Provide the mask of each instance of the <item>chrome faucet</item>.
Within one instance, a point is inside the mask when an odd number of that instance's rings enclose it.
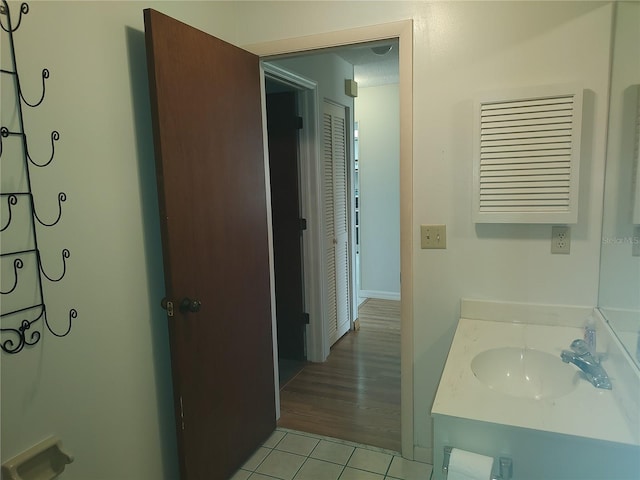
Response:
[[[600,363],[599,359],[596,354],[591,353],[587,344],[583,339],[576,339],[570,344],[571,351],[567,350],[563,350],[561,354],[562,361],[566,363],[572,363],[582,370],[589,381],[597,388],[607,389],[611,390],[612,388],[610,380],[605,370]]]

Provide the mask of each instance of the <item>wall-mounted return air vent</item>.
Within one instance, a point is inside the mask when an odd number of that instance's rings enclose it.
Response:
[[[475,102],[474,192],[473,217],[475,223],[577,223],[581,120],[582,116],[582,89],[575,85],[564,85],[505,92],[485,96]]]

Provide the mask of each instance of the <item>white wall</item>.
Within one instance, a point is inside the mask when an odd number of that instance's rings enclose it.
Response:
[[[431,446],[431,422],[428,414],[459,313],[459,298],[465,297],[554,304],[596,305],[597,300],[598,270],[604,165],[611,7],[587,2],[546,4],[534,2],[499,3],[494,4],[471,3],[439,5],[432,8],[433,19],[416,40],[418,47],[415,57],[431,60],[414,64],[415,106],[414,115],[414,212],[416,237],[420,223],[447,223],[447,251],[417,251],[415,265],[415,405],[425,407],[416,410],[416,444],[425,447]],[[572,227],[571,255],[550,255],[550,226],[472,225],[471,214],[472,99],[480,90],[580,81],[585,89],[579,223]]]
[[[142,9],[151,3],[115,2],[30,2],[30,10],[15,35],[18,63],[25,93],[30,100],[39,96],[42,67],[51,71],[43,106],[25,111],[25,125],[34,159],[48,158],[51,130],[60,131],[55,160],[47,169],[34,171],[34,189],[43,203],[53,203],[59,190],[68,193],[63,216],[59,226],[38,232],[45,262],[57,275],[61,248],[69,248],[68,274],[60,283],[44,287],[50,320],[58,330],[65,328],[69,307],[79,311],[70,334],[61,340],[45,333],[39,344],[16,355],[1,354],[1,459],[5,460],[50,435],[58,435],[75,460],[62,478],[85,480],[144,480],[178,478],[166,317],[159,304],[164,292],[144,40]],[[222,38],[234,37],[232,5],[197,2],[186,4],[162,2],[155,7],[193,24],[216,31]],[[1,124],[11,121],[12,112],[3,103]],[[11,85],[2,74],[3,99]],[[47,219],[55,213],[53,205],[45,210]],[[12,12],[18,12],[20,4],[11,1]],[[2,69],[9,61],[3,50]],[[12,183],[3,175],[2,184]],[[9,157],[3,157],[0,164],[5,165]]]
[[[415,440],[418,455],[427,456],[432,443],[430,408],[458,317],[460,297],[587,305],[596,304],[604,164],[611,5],[592,2],[317,2],[158,2],[155,7],[232,42],[246,44],[406,19],[414,19],[414,181],[414,258]],[[139,479],[175,478],[176,464],[165,317],[158,305],[163,287],[141,9],[149,3],[117,2],[34,2],[17,39],[24,79],[38,77],[44,65],[52,71],[45,108],[29,113],[29,137],[48,139],[53,127],[61,132],[56,163],[45,183],[64,188],[69,196],[64,221],[50,240],[73,251],[68,276],[49,301],[51,311],[61,311],[71,305],[80,311],[72,332],[64,339],[45,338],[39,348],[15,357],[2,356],[2,460],[53,432],[60,435],[76,460],[65,479]],[[580,80],[586,90],[579,224],[572,228],[571,256],[550,255],[550,226],[474,226],[471,220],[471,169],[472,99],[478,91]],[[448,249],[443,251],[418,250],[420,223],[447,223]]]
[[[286,58],[269,62],[317,82],[318,84],[318,96],[320,101],[326,99],[337,103],[353,110],[353,99],[345,94],[344,79],[353,79],[353,66],[334,53],[327,53],[325,54],[317,54]]]
[[[395,84],[360,88],[355,104],[355,119],[358,123],[359,129],[360,231],[360,287],[363,292],[360,296],[369,297],[400,298],[400,190],[399,161],[400,149],[399,112],[399,86]]]

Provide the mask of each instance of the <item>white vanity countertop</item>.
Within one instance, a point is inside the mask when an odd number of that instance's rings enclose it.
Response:
[[[568,349],[572,340],[583,337],[583,329],[572,326],[554,326],[461,318],[459,323],[450,350],[432,409],[434,415],[445,415],[519,427],[634,445],[640,445],[640,425],[626,417],[618,405],[612,391],[594,388],[585,378],[580,378],[576,387],[572,392],[558,398],[536,399],[512,397],[491,389],[477,379],[471,369],[472,359],[479,353],[493,348],[508,347],[523,347],[557,355],[559,363],[561,350]],[[616,389],[616,379],[608,370],[614,389]],[[607,358],[601,363],[607,370]]]

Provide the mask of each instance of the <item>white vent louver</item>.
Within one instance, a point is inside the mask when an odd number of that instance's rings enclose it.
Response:
[[[580,139],[582,108],[582,90],[576,87],[561,86],[532,89],[483,98],[476,102],[476,130],[474,164],[474,222],[479,223],[575,223],[577,218]]]

